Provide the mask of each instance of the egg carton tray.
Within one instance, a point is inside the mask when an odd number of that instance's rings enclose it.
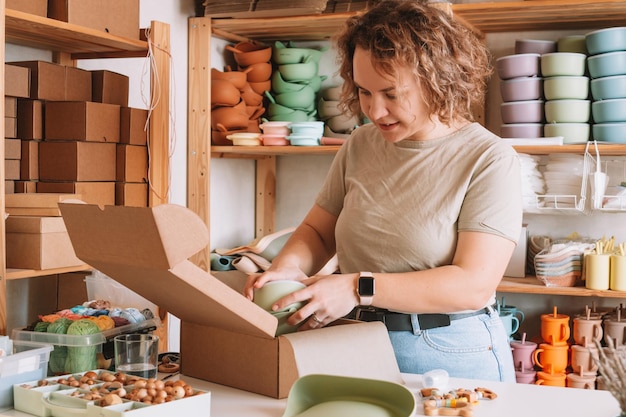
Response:
[[[104,370],[93,370],[81,373],[58,376],[14,385],[14,406],[15,410],[41,417],[168,417],[176,415],[188,417],[210,417],[210,410],[211,394],[207,391],[195,390],[193,395],[160,404],[151,404],[123,399],[123,403],[108,406],[100,405],[100,400],[87,400],[80,397],[90,391],[60,383],[61,379],[73,376],[78,380],[88,372],[96,372],[99,376],[103,372],[111,372]],[[105,381],[95,380],[92,388],[102,385]],[[133,385],[123,387],[129,392],[133,389]]]

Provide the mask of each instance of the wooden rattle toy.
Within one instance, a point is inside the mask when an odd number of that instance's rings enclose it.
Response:
[[[450,416],[473,417],[473,408],[471,404],[463,399],[456,400],[452,399],[453,400],[426,400],[423,404],[425,416]]]

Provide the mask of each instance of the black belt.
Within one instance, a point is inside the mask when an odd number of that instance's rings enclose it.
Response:
[[[369,322],[376,321],[382,321],[386,326],[389,331],[412,331],[413,327],[411,321],[411,315],[402,313],[392,312],[386,310],[376,309],[357,309],[356,316],[357,320]],[[491,312],[489,308],[483,308],[483,309],[467,313],[449,314],[417,314],[417,319],[421,330],[425,330],[430,329],[449,326],[452,321],[471,317]]]

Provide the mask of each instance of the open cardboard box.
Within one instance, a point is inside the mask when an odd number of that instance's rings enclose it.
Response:
[[[107,206],[103,209],[96,205],[59,203],[76,254],[81,260],[123,284],[181,319],[181,372],[186,375],[277,398],[285,398],[296,379],[301,376],[315,373],[377,379],[401,383],[401,377],[385,326],[380,322],[365,323],[345,321],[320,329],[275,336],[278,323],[276,318],[256,305],[230,286],[187,259],[208,245],[209,235],[206,225],[196,214],[182,206],[166,204],[150,208]]]

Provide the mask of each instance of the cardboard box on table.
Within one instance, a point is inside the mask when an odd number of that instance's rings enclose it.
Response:
[[[381,322],[363,323],[346,321],[321,329],[275,336],[278,320],[213,275],[187,260],[207,245],[209,236],[206,225],[196,214],[181,206],[166,204],[150,208],[108,206],[102,209],[95,205],[60,203],[60,208],[77,255],[81,260],[133,290],[181,319],[181,372],[186,375],[277,398],[286,398],[295,379],[304,375],[317,373],[369,378],[401,382],[401,377],[385,326]]]

